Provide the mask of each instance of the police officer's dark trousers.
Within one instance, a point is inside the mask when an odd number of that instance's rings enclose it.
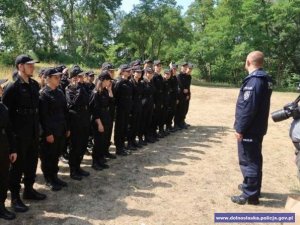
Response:
[[[9,158],[9,153],[8,149],[1,149],[0,152],[0,204],[4,203],[7,197],[7,193],[9,182],[9,163],[10,165]]]
[[[104,118],[106,119],[101,118],[101,121],[104,128],[104,132],[99,132],[96,122],[93,122],[92,128],[93,127],[94,146],[92,154],[93,162],[103,162],[106,153],[107,154],[109,152],[110,142],[110,129],[111,123],[109,118]]]
[[[71,134],[70,139],[71,143],[71,147],[69,155],[69,164],[71,172],[78,170],[82,161],[82,160],[87,148],[89,135],[90,125],[90,123],[88,122],[83,123],[82,121],[85,121],[85,112],[81,118],[81,113],[78,112],[74,114],[70,114],[70,128]],[[82,120],[80,120],[82,117]]]
[[[9,188],[12,194],[12,198],[18,197],[21,187],[20,183],[21,183],[22,174],[24,173],[24,177],[23,181],[26,188],[32,188],[35,181],[37,165],[38,161],[38,138],[28,138],[16,137],[17,151],[18,156],[16,161],[12,165],[10,169],[9,176],[10,181]]]
[[[135,141],[136,137],[138,134],[140,129],[142,113],[142,108],[140,107],[136,107],[138,108],[132,107],[134,108],[131,114],[130,121],[129,141],[131,143]]]
[[[243,188],[243,193],[244,197],[249,198],[257,198],[260,194],[261,185],[262,177],[262,167],[263,163],[262,150],[262,144],[263,138],[262,136],[244,135],[242,141],[238,143],[238,150],[239,162],[240,168],[244,178],[242,186]]]
[[[129,117],[130,109],[126,109],[121,107],[117,107],[116,112],[115,131],[114,138],[114,142],[116,147],[116,151],[124,150],[125,145],[125,141],[128,129]]]
[[[154,134],[155,134],[157,129],[158,127],[160,132],[161,131],[163,130],[164,116],[163,106],[163,102],[159,100],[155,102],[155,105],[153,113],[153,117],[152,126]]]
[[[177,104],[177,100],[176,96],[171,96],[169,103],[169,106],[167,111],[166,124],[168,128],[172,126],[173,120],[175,116]]]
[[[175,124],[178,125],[183,125],[184,120],[188,105],[188,100],[186,99],[186,95],[181,94],[179,98],[179,102],[177,106],[175,118],[174,121],[175,119]]]
[[[45,137],[44,136],[41,145],[40,157],[41,161],[41,168],[43,173],[46,180],[48,180],[52,179],[57,176],[59,169],[58,165],[59,159],[59,157],[64,149],[66,140],[67,139],[63,136],[54,136],[54,141],[53,143],[49,143],[47,142]]]
[[[141,128],[141,133],[147,138],[151,136],[152,134],[152,129],[151,129],[153,114],[153,104],[149,102],[146,102],[143,106],[142,114],[141,119],[142,117],[141,125],[140,130]]]

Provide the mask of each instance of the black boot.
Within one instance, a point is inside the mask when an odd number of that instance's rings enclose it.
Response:
[[[99,162],[93,161],[92,168],[97,171],[100,171],[104,169],[97,163]]]
[[[20,197],[19,193],[14,193],[12,192],[11,206],[15,212],[25,212],[29,210],[28,206],[25,205],[20,198]]]
[[[8,211],[5,207],[4,203],[0,203],[0,218],[2,218],[6,220],[12,220],[16,218],[16,217],[15,213]]]
[[[70,175],[71,179],[81,181],[82,179],[82,177],[75,168],[71,168],[70,171]]]
[[[90,176],[90,173],[86,171],[79,167],[77,170],[78,174],[79,174],[83,177],[87,177]]]
[[[32,187],[25,187],[23,194],[23,199],[30,200],[45,200],[47,196],[44,194],[38,192]]]
[[[63,187],[67,187],[68,185],[68,184],[60,179],[59,179],[57,175],[56,174],[53,178],[53,181],[57,184]]]
[[[108,153],[105,153],[105,157],[111,159],[116,159],[117,157],[113,154],[109,153],[111,152],[106,152]]]

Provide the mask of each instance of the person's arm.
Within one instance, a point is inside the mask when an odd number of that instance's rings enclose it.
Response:
[[[53,122],[50,117],[49,106],[49,102],[45,94],[41,93],[40,97],[39,98],[39,105],[40,119],[42,130],[43,128],[43,133],[46,138],[47,142],[52,143],[54,142],[54,137],[53,132],[51,129],[51,125]]]
[[[11,117],[11,113],[14,109],[15,110],[14,104],[15,102],[15,97],[16,91],[14,87],[14,83],[9,83],[11,84],[8,84],[3,93],[2,100],[3,104],[7,107],[10,115]]]
[[[235,126],[236,133],[239,134],[243,135],[247,130],[251,124],[254,118],[257,114],[259,107],[261,107],[261,102],[262,96],[265,92],[264,91],[263,79],[259,78],[251,78],[247,83],[247,85],[248,89],[243,92],[243,96],[239,96],[239,98],[237,104],[237,111]]]

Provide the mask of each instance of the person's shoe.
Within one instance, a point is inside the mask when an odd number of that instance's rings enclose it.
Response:
[[[147,141],[142,138],[139,138],[139,140],[138,144],[143,145],[141,146],[146,146],[147,145]]]
[[[137,148],[141,148],[144,146],[138,142],[134,141],[133,140],[132,145]]]
[[[116,159],[117,157],[115,155],[108,152],[108,153],[105,154],[105,157],[111,159]]]
[[[110,166],[104,163],[99,162],[98,165],[103,169],[108,169],[109,167]]]
[[[190,127],[191,125],[185,122],[184,123],[184,124],[186,127]]]
[[[3,203],[1,204],[0,205],[0,218],[7,220],[12,220],[16,218],[16,217],[15,213],[8,211],[5,207],[4,203]]]
[[[240,205],[245,205],[247,203],[250,205],[258,205],[259,203],[259,199],[257,198],[245,198],[245,197],[241,195],[239,196],[232,196],[231,199],[232,202]]]
[[[116,153],[117,155],[122,156],[127,156],[130,154],[126,153],[128,152],[123,149],[120,150],[117,150]]]
[[[74,180],[81,181],[82,180],[82,176],[77,172],[73,171],[75,172],[71,172],[70,177],[70,178]]]
[[[61,156],[60,155],[59,160],[65,164],[68,164],[69,160],[64,157],[65,156]]]
[[[55,175],[53,179],[54,183],[55,183],[63,187],[67,187],[68,185],[68,184],[60,179],[56,176]]]
[[[60,191],[62,188],[62,186],[61,185],[57,183],[52,180],[48,180],[46,183],[46,186],[50,188],[50,190],[56,192],[56,191]]]
[[[238,190],[243,191],[243,184],[239,184],[238,186]]]
[[[83,177],[87,177],[90,176],[90,173],[86,171],[81,168],[78,168],[77,173]]]
[[[164,136],[162,132],[159,132],[157,135],[158,138],[164,138]]]
[[[134,151],[138,150],[137,149],[135,146],[130,143],[130,145],[129,143],[126,149]]]
[[[25,205],[19,197],[18,198],[12,199],[11,202],[11,206],[15,212],[27,212],[29,210],[28,206]]]
[[[25,188],[23,194],[23,199],[30,200],[45,200],[47,196],[44,194],[37,192],[35,189],[31,188]]]
[[[93,161],[92,167],[94,170],[99,171],[103,170],[103,169],[98,163],[94,162]]]
[[[182,130],[182,129],[179,125],[175,125],[173,129],[174,129],[174,133],[175,132]]]

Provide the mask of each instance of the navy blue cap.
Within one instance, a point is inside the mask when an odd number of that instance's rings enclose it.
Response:
[[[15,61],[15,65],[18,66],[20,64],[30,64],[39,63],[39,61],[33,59],[31,56],[22,54],[22,55],[17,56]]]
[[[101,68],[103,69],[101,70],[114,70],[114,68],[113,64],[112,64],[108,62],[105,62],[103,63]]]
[[[155,60],[153,64],[156,65],[162,64],[163,63],[159,60]]]
[[[43,76],[47,68],[42,68],[40,69],[38,74],[40,75],[38,76]]]
[[[170,74],[171,73],[170,69],[165,69],[164,72],[164,74]]]
[[[47,70],[46,68],[43,74],[43,75],[47,77],[56,76],[62,75],[62,72],[60,72],[56,69],[58,68],[47,68]]]
[[[135,60],[132,64],[134,66],[141,66],[142,65],[142,61],[139,59]]]
[[[152,67],[147,67],[146,69],[145,67],[145,72],[148,73],[154,73],[154,71]]]
[[[183,66],[188,66],[188,62],[184,62],[179,65]]]
[[[59,72],[63,72],[63,70],[67,68],[66,66],[62,64],[62,65],[57,66],[56,68]]]
[[[85,75],[90,77],[95,75],[96,74],[92,71],[89,71],[85,73]]]
[[[119,66],[119,69],[122,71],[130,71],[131,69],[131,67],[127,64],[123,64]]]
[[[153,60],[149,59],[146,59],[144,62],[144,64],[153,63]]]
[[[102,81],[105,80],[113,80],[110,75],[108,71],[107,70],[102,72],[101,73],[98,77],[98,79]]]
[[[141,66],[135,66],[131,68],[133,69],[132,70],[135,72],[142,72],[143,70]]]
[[[190,63],[188,64],[188,68],[193,69],[194,65]]]
[[[71,78],[75,77],[79,75],[83,75],[84,73],[82,69],[77,65],[74,65],[71,69],[70,74],[70,78]]]

